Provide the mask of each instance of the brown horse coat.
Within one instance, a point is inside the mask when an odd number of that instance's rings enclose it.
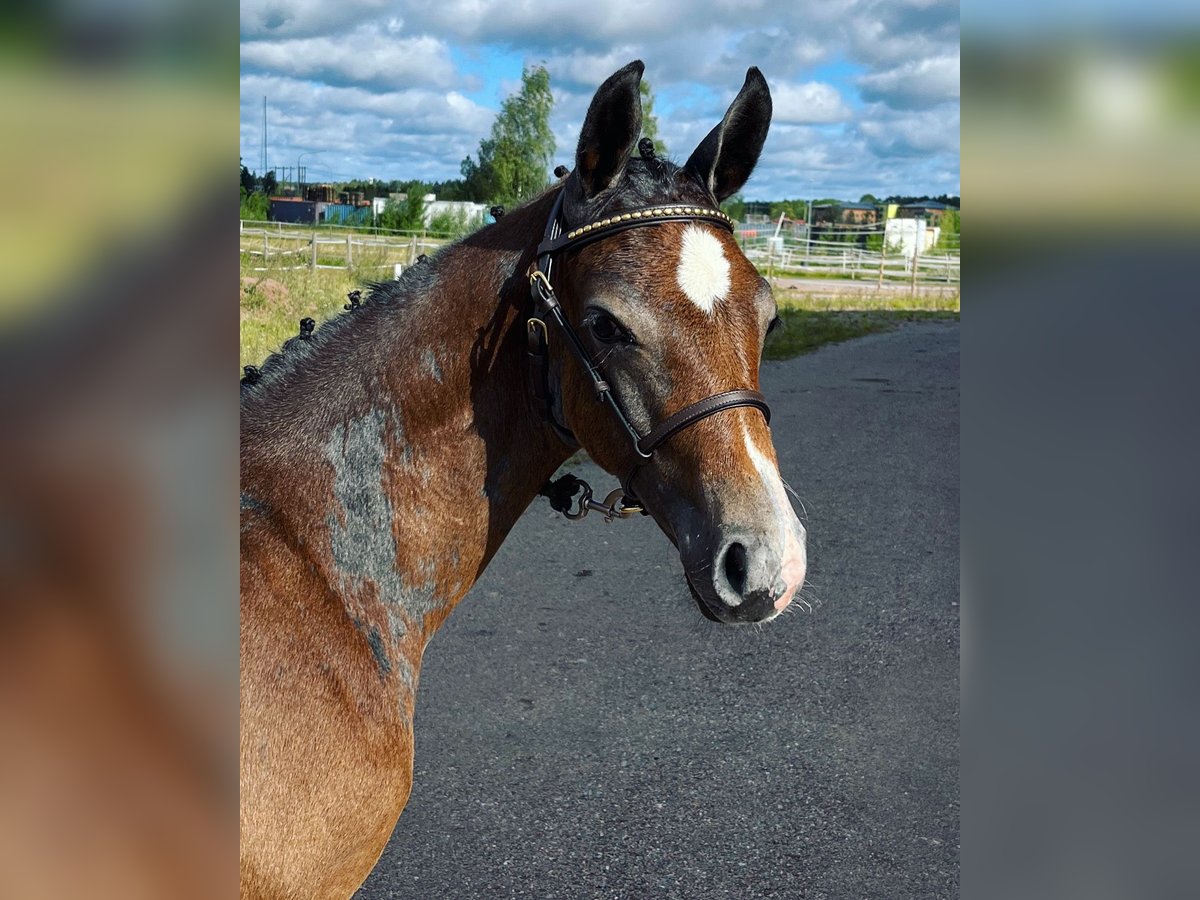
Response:
[[[577,222],[646,202],[714,203],[741,187],[759,155],[771,109],[765,83],[755,69],[724,120],[683,167],[630,157],[640,131],[639,62],[619,71],[601,87],[587,116],[572,176],[537,199],[409,271],[400,282],[378,286],[363,306],[286,345],[243,390],[241,462],[241,888],[243,897],[349,897],[375,865],[410,794],[412,775],[412,719],[421,659],[427,642],[486,567],[512,525],[572,450],[547,426],[528,386],[525,327],[530,301],[527,271],[557,190],[565,191],[567,214]],[[579,252],[558,274],[571,321],[591,336],[639,428],[717,389],[757,386],[758,358],[775,303],[729,233],[701,236],[701,256],[690,250],[684,222],[619,235]],[[779,614],[803,579],[802,531],[782,494],[767,426],[758,411],[738,408],[672,439],[638,487],[663,530],[679,546],[697,604],[720,621],[758,621]],[[598,462],[615,473],[628,467],[628,452],[561,351],[552,359],[560,415]],[[606,303],[631,331],[619,347],[587,298]]]

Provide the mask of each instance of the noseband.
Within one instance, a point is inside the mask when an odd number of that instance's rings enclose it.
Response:
[[[756,390],[740,389],[713,394],[674,413],[642,436],[634,427],[594,358],[566,317],[550,281],[555,254],[589,244],[627,229],[676,222],[701,221],[715,223],[733,232],[733,220],[717,209],[685,205],[669,205],[635,208],[564,232],[562,222],[563,191],[559,190],[529,274],[534,312],[527,321],[527,335],[533,392],[542,405],[544,419],[564,442],[577,449],[579,443],[570,429],[556,421],[549,379],[548,352],[549,331],[546,321],[552,321],[592,385],[597,401],[611,410],[627,436],[636,461],[628,475],[622,480],[622,490],[611,492],[603,504],[593,500],[587,483],[570,476],[565,508],[551,494],[552,504],[572,518],[582,518],[590,510],[604,512],[606,520],[645,512],[631,485],[638,471],[652,459],[654,451],[674,435],[704,419],[730,408],[749,407],[760,409],[769,424],[771,413],[763,395]],[[569,512],[570,498],[580,485],[585,489],[576,512]]]

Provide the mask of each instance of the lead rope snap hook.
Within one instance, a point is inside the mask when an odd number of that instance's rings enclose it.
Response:
[[[573,512],[568,511],[564,513],[567,518],[574,521],[584,518],[590,512],[594,505],[592,490],[589,484],[581,481],[583,489],[578,501],[577,509]]]
[[[593,508],[604,512],[604,521],[609,524],[617,518],[626,518],[639,514],[644,510],[637,504],[625,505],[626,494],[622,488],[616,488],[608,494],[602,504],[594,504]]]

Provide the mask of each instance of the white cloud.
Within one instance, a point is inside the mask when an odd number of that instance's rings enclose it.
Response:
[[[851,113],[837,89],[826,83],[812,81],[799,84],[784,82],[775,85],[771,91],[774,111],[773,122],[783,124],[827,124],[845,121],[851,117]]]
[[[442,0],[430,3],[425,0],[406,0],[397,4],[407,22],[429,33],[470,41],[492,42],[552,48],[568,43],[597,48],[619,41],[649,40],[692,29],[696,24],[706,21],[702,7],[707,4],[680,0],[607,0],[602,4],[563,0],[512,0],[508,2],[482,2],[478,0]]]
[[[240,7],[241,34],[243,38],[268,37],[277,38],[334,34],[348,29],[360,23],[382,16],[389,7],[395,5],[388,0],[339,0],[335,3],[324,0],[242,0]]]
[[[241,46],[242,69],[265,71],[287,76],[318,79],[330,84],[375,86],[382,88],[401,88],[419,85],[452,86],[461,81],[452,63],[447,46],[440,40],[427,36],[405,37],[388,34],[373,26],[362,26],[347,34],[336,37],[316,37],[275,40],[244,41]]]
[[[311,114],[326,111],[336,115],[347,111],[374,115],[380,130],[399,128],[422,134],[438,133],[483,134],[489,127],[495,114],[455,91],[438,91],[420,88],[376,93],[362,88],[321,85],[281,76],[245,75],[241,81],[243,103],[253,113],[261,96],[267,96],[270,109],[276,110],[276,115],[302,122]]]
[[[896,109],[927,109],[959,97],[959,73],[960,67],[959,52],[928,58],[910,60],[888,70],[864,76],[858,79],[863,99],[869,101],[881,101]]]
[[[932,109],[915,111],[893,111],[879,105],[872,107],[858,124],[858,130],[874,153],[881,157],[917,157],[958,153],[960,120],[958,105],[950,103]]]

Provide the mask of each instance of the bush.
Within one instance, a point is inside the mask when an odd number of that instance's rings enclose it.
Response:
[[[450,211],[444,211],[432,217],[428,229],[431,233],[448,236],[452,239],[458,239],[474,231],[482,224],[480,220],[473,220],[464,212],[457,213]]]
[[[939,251],[960,251],[960,214],[958,210],[948,209],[943,214],[940,221],[940,230],[939,239],[935,249]]]
[[[269,199],[267,195],[261,192],[252,192],[248,194],[244,188],[241,191],[240,218],[244,220],[261,221],[267,221],[269,212]]]
[[[406,200],[398,202],[390,200],[378,217],[378,224],[380,228],[399,231],[419,231],[424,230],[424,202],[422,194],[415,190],[409,193]]]

